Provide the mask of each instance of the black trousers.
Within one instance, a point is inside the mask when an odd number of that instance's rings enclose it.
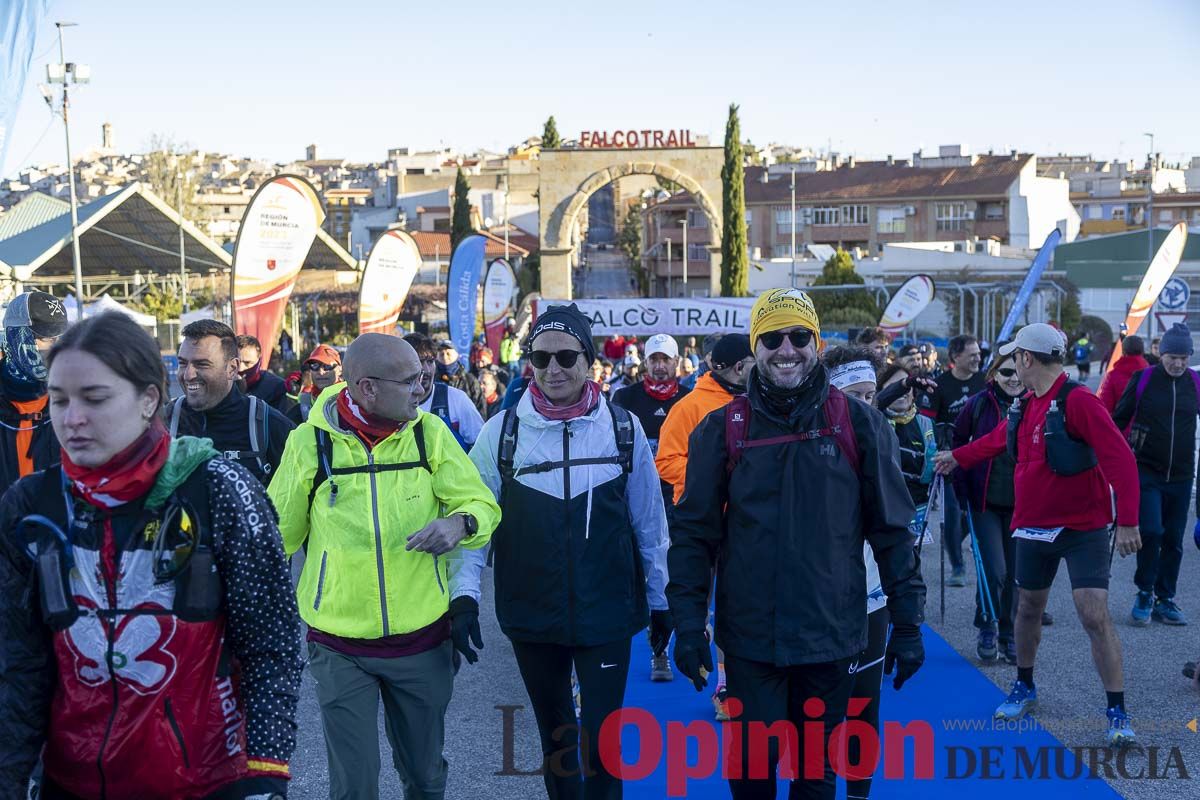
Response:
[[[732,800],[773,800],[776,796],[776,772],[781,750],[779,738],[753,734],[751,722],[770,724],[789,720],[797,734],[790,760],[799,778],[792,781],[788,797],[833,800],[836,788],[836,778],[827,757],[830,734],[845,716],[853,678],[850,668],[855,660],[849,658],[831,662],[785,667],[741,659],[726,652],[727,695],[743,704],[740,740],[732,745],[737,748],[742,771],[742,778],[729,777]],[[804,757],[807,731],[813,727],[821,732],[820,750],[822,754],[823,779],[805,780]],[[809,717],[803,706],[811,698],[822,700],[823,713]],[[757,761],[760,765],[765,757],[766,778],[749,778]]]
[[[883,607],[868,615],[868,642],[866,650],[858,657],[853,676],[850,698],[855,701],[868,700],[866,707],[853,717],[870,725],[879,734],[880,700],[884,661],[890,618],[887,608]],[[860,776],[847,774],[847,800],[865,800],[870,796],[873,773]],[[848,764],[858,764],[861,752],[860,740],[854,737],[847,744]],[[877,736],[877,742],[883,742],[882,736]]]
[[[622,796],[622,782],[604,769],[599,753],[599,734],[604,720],[623,705],[632,640],[626,639],[594,647],[580,647],[512,641],[515,655],[537,721],[544,760],[544,780],[549,800],[619,800]],[[581,702],[581,718],[576,720],[571,688],[572,664],[578,679]],[[579,755],[581,748],[583,753],[582,766]]]
[[[998,623],[999,638],[1004,641],[1012,641],[1014,634],[1015,595],[1015,548],[1011,525],[1012,509],[990,509],[980,512],[969,510],[979,544],[980,556],[987,585],[992,614],[986,614],[983,604],[984,595],[981,580],[976,593],[976,609],[974,625],[978,630]]]

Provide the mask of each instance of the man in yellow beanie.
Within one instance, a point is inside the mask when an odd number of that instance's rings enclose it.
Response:
[[[894,629],[885,653],[885,669],[898,689],[924,662],[921,636],[925,591],[907,524],[915,512],[899,467],[897,439],[879,411],[832,388],[817,355],[821,347],[819,318],[809,295],[795,288],[764,292],[752,308],[750,338],[755,361],[745,394],[707,415],[691,435],[683,496],[678,503],[668,559],[668,599],[676,624],[675,660],[680,671],[701,691],[714,664],[705,630],[711,570],[717,567],[715,642],[724,650],[728,699],[742,702],[741,722],[792,722],[803,740],[817,714],[823,721],[823,741],[789,747],[793,775],[812,774],[809,764],[800,770],[797,753],[828,752],[829,733],[846,716],[855,663],[867,644],[867,594],[864,542],[871,544]],[[750,779],[734,770],[729,775],[733,798],[775,798],[775,772],[781,752],[773,737],[766,752],[767,774]],[[822,777],[797,780],[790,796],[833,800],[837,781],[828,761]],[[763,753],[747,751],[744,735],[734,746],[742,764],[762,763]],[[822,710],[809,711],[808,699],[820,698]]]

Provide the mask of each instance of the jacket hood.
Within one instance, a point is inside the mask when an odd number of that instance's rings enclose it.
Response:
[[[1131,374],[1140,370],[1147,369],[1149,365],[1144,356],[1140,355],[1131,356],[1126,355],[1120,357],[1113,365],[1113,371],[1119,371]]]
[[[155,483],[146,498],[145,506],[152,509],[161,506],[176,488],[184,483],[197,468],[211,459],[220,455],[214,448],[211,439],[186,436],[182,436],[170,441],[167,461],[157,475]]]

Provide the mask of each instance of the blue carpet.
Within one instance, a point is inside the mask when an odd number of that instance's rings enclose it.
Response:
[[[976,667],[953,650],[937,633],[927,627],[923,629],[927,658],[922,670],[897,693],[886,679],[881,704],[881,726],[890,721],[905,725],[921,719],[931,727],[934,757],[931,779],[917,779],[913,743],[904,746],[903,777],[884,779],[884,758],[889,750],[887,735],[871,798],[920,798],[924,800],[1013,800],[1016,791],[1022,800],[1120,797],[1104,781],[1088,777],[1086,750],[1081,760],[1041,727],[1019,731],[994,728],[991,714],[1005,696]],[[714,721],[710,689],[700,694],[679,673],[670,684],[649,682],[650,652],[645,635],[635,638],[625,707],[646,709],[655,718],[664,753],[646,778],[625,783],[625,797],[635,800],[668,798],[666,745],[668,722]],[[686,798],[729,798],[729,790],[718,769],[711,777],[687,780]],[[642,753],[638,730],[628,725],[622,734],[622,753],[627,764],[634,764]],[[687,763],[696,764],[698,747],[695,740],[689,741]],[[785,784],[780,782],[779,798],[787,798]],[[844,783],[839,780],[838,798],[845,795]],[[712,722],[719,741],[720,724]]]

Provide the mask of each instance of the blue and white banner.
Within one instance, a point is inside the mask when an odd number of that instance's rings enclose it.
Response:
[[[5,0],[0,6],[0,176],[5,175],[6,157],[26,79],[33,58],[38,29],[47,10],[48,0]]]
[[[1011,337],[1017,322],[1023,313],[1034,290],[1051,259],[1053,252],[1062,237],[1059,229],[1055,228],[1047,237],[1034,259],[1023,283],[996,338],[996,343],[1008,341]]]
[[[447,320],[451,340],[460,355],[460,360],[466,361],[477,326],[477,310],[480,284],[484,267],[486,238],[478,235],[472,235],[460,242],[452,256],[447,279]]]

